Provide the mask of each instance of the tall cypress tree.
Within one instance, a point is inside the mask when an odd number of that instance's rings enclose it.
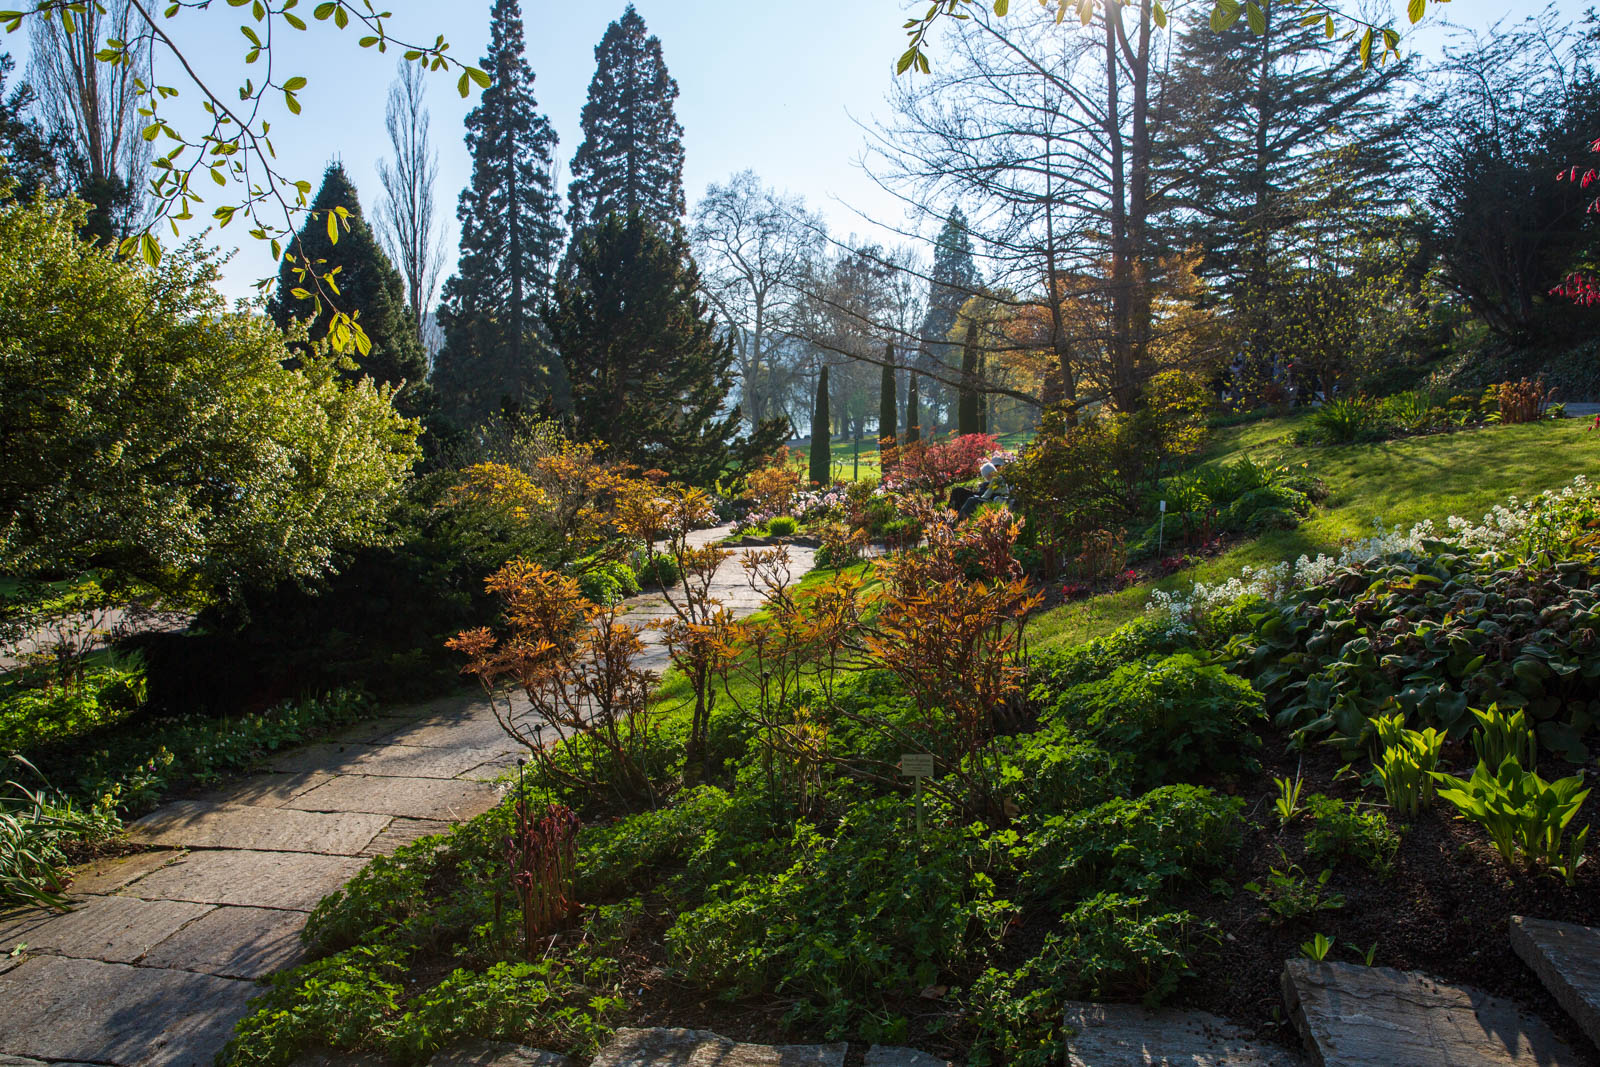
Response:
[[[752,437],[736,436],[743,416],[737,406],[726,403],[734,383],[732,339],[718,328],[701,293],[700,279],[680,227],[664,230],[641,217],[612,214],[577,236],[567,276],[560,279],[544,316],[551,340],[566,367],[571,391],[571,411],[579,437],[602,440],[611,454],[649,468],[658,468],[692,484],[706,485],[771,453],[783,439],[785,427],[778,421],[764,423]]]
[[[929,364],[925,369],[936,371],[952,367],[956,360],[957,346],[949,342],[949,335],[956,325],[961,307],[980,290],[981,279],[974,261],[973,248],[967,221],[960,208],[952,209],[936,241],[925,314],[921,329],[922,357]],[[929,390],[937,408],[940,390],[936,384]]]
[[[524,56],[523,28],[519,0],[493,0],[490,49],[481,66],[491,77],[477,107],[468,116],[466,142],[474,160],[471,184],[462,194],[456,211],[461,228],[459,271],[444,284],[438,316],[445,342],[435,364],[435,383],[442,407],[460,423],[476,422],[507,403],[563,398],[564,385],[542,332],[538,311],[549,294],[553,264],[561,243],[558,200],[552,179],[556,135],[547,118],[537,111],[533,73]]]
[[[814,484],[827,485],[831,480],[831,419],[829,409],[829,368],[824,364],[819,374],[812,419],[809,458],[809,480]]]
[[[324,339],[336,307],[354,316],[372,344],[368,353],[355,358],[359,373],[385,385],[407,382],[419,388],[427,374],[427,358],[408,308],[402,279],[376,239],[361,210],[357,192],[340,162],[329,164],[321,187],[311,205],[313,216],[294,238],[279,270],[278,289],[268,305],[269,314],[281,330],[293,319],[305,320],[312,343]],[[312,300],[296,298],[292,290],[309,287],[300,272],[310,265],[322,276],[331,276],[339,294],[323,302],[320,316]],[[329,238],[326,216],[338,206],[348,211],[348,228],[341,226],[337,244]]]
[[[682,175],[684,162],[683,131],[674,112],[679,87],[667,70],[659,38],[647,35],[645,22],[630,2],[622,17],[610,24],[595,51],[596,69],[580,119],[584,138],[571,162],[568,223],[574,236],[614,212],[625,217],[634,212],[653,224],[674,225],[686,211]]]
[[[877,435],[881,444],[886,437],[892,441],[898,437],[898,419],[896,389],[895,354],[893,343],[886,345],[886,356],[882,371],[880,398],[880,409]]]
[[[910,445],[916,443],[920,440],[920,419],[919,410],[920,406],[918,374],[913,370],[910,376],[908,386],[907,411],[905,439],[905,444]]]
[[[981,432],[980,401],[978,386],[978,357],[977,324],[976,319],[969,319],[962,348],[961,383],[958,395],[957,428],[958,435],[964,436]]]

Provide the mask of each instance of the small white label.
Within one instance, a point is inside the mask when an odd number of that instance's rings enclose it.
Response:
[[[902,754],[900,761],[900,775],[911,777],[932,777],[935,772],[933,754]]]
[[[1167,503],[1165,500],[1161,500],[1159,504],[1159,509],[1161,513],[1165,513],[1167,509]]]

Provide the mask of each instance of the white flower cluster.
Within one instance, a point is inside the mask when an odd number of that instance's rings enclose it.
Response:
[[[1485,515],[1479,524],[1453,516],[1446,521],[1451,533],[1442,537],[1430,520],[1403,531],[1398,527],[1385,531],[1380,520],[1374,520],[1375,535],[1345,544],[1337,556],[1321,554],[1271,566],[1243,568],[1239,576],[1215,585],[1196,583],[1188,593],[1154,591],[1146,609],[1166,624],[1167,632],[1175,636],[1193,634],[1195,624],[1211,611],[1246,598],[1280,602],[1294,593],[1318,585],[1345,567],[1423,554],[1426,541],[1446,541],[1466,551],[1488,555],[1525,538],[1538,524],[1583,505],[1595,505],[1600,492],[1581,475],[1561,491],[1547,491],[1527,503],[1514,498]]]

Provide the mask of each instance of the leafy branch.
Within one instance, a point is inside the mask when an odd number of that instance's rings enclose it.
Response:
[[[1394,29],[1343,13],[1336,5],[1325,0],[1299,0],[1293,5],[1299,9],[1302,26],[1322,26],[1327,38],[1353,41],[1364,68],[1371,65],[1375,48],[1379,65],[1399,56],[1400,35]],[[933,0],[923,15],[910,19],[903,25],[909,38],[907,47],[898,60],[896,73],[931,72],[927,38],[934,26],[944,19],[970,20],[969,8],[991,8],[996,18],[1008,15],[1010,0]],[[1268,24],[1266,12],[1259,0],[1214,0],[1209,23],[1216,33],[1232,28],[1242,17],[1255,35],[1265,34]],[[1090,23],[1098,7],[1109,3],[1127,7],[1141,0],[1038,0],[1041,7],[1054,10],[1056,24],[1061,24],[1073,13],[1084,27]],[[1425,17],[1429,0],[1408,0],[1407,15],[1412,25]],[[1164,29],[1169,22],[1165,5],[1156,0],[1151,14],[1156,25]],[[1431,0],[1435,5],[1449,0]]]
[[[149,191],[159,207],[149,230],[125,237],[119,250],[125,256],[139,255],[152,267],[160,261],[164,245],[153,229],[164,220],[176,238],[179,222],[194,218],[194,207],[205,204],[204,181],[233,193],[209,212],[221,228],[243,218],[253,239],[269,243],[274,259],[283,258],[299,217],[307,211],[311,182],[286,175],[277,163],[266,106],[280,99],[292,116],[301,113],[300,95],[310,82],[303,74],[281,74],[275,70],[275,38],[280,33],[308,31],[308,21],[296,12],[301,0],[225,0],[229,8],[249,9],[240,25],[244,66],[261,72],[237,85],[237,100],[208,84],[195,69],[183,47],[167,30],[172,21],[186,10],[209,10],[210,0],[173,0],[159,10],[148,0],[126,0],[144,27],[136,41],[107,38],[95,59],[114,67],[131,66],[143,45],[157,46],[177,63],[189,87],[198,92],[210,125],[194,137],[177,128],[162,111],[162,104],[181,95],[178,87],[137,78],[144,140],[163,143],[169,150],[153,158]],[[407,43],[389,33],[390,12],[377,9],[370,0],[321,0],[311,11],[311,20],[360,31],[359,46],[385,52],[394,47],[429,71],[459,71],[457,89],[462,97],[491,82],[487,72],[454,59],[442,34],[430,45]],[[356,317],[337,309],[337,269],[327,271],[291,251],[288,256],[299,284],[292,291],[297,298],[311,301],[315,316],[322,315],[324,300],[335,309],[327,336],[337,352],[368,352],[371,344]],[[37,0],[29,9],[0,11],[0,24],[13,33],[30,19],[57,20],[67,35],[88,31],[89,13],[106,14],[103,0]],[[350,211],[340,205],[324,212],[329,239],[336,244],[341,232],[348,232]],[[263,291],[272,278],[255,283]]]

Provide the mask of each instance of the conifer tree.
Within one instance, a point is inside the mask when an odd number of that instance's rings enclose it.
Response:
[[[581,117],[584,139],[572,160],[570,172],[568,224],[573,235],[615,213],[625,217],[634,212],[651,223],[674,226],[686,211],[682,175],[684,161],[683,132],[674,112],[679,87],[666,68],[660,40],[647,34],[646,24],[630,2],[622,17],[610,25],[595,50],[596,70]]]
[[[949,335],[956,325],[961,307],[979,290],[981,280],[974,261],[973,249],[967,220],[958,206],[951,211],[936,241],[926,309],[920,333],[923,344],[923,357],[934,371],[952,366],[955,362],[956,346],[949,342]],[[938,405],[938,386],[929,393]]]
[[[473,159],[472,177],[457,206],[461,237],[457,273],[445,283],[438,315],[445,343],[436,361],[434,379],[442,408],[460,424],[474,423],[510,403],[562,402],[565,387],[542,330],[538,311],[550,293],[552,268],[561,243],[558,201],[552,178],[556,135],[547,118],[537,111],[533,73],[525,59],[522,18],[518,0],[495,0],[491,12],[491,42],[481,68],[491,77],[478,105],[468,116],[466,142]]]
[[[918,374],[913,370],[909,377],[908,390],[905,441],[907,445],[917,443],[920,439],[920,419],[919,410],[920,406]]]
[[[898,419],[896,389],[895,354],[892,343],[886,346],[886,357],[882,372],[879,421],[877,435],[881,442],[887,438],[892,442],[898,435]]]
[[[819,374],[812,420],[809,459],[809,480],[814,484],[827,485],[831,480],[831,421],[829,409],[829,368],[824,364]]]
[[[978,386],[978,360],[977,323],[975,319],[969,319],[962,348],[961,383],[958,394],[957,425],[958,435],[964,436],[981,432],[980,397]]]
[[[710,485],[725,473],[743,469],[774,450],[786,434],[782,422],[767,422],[749,437],[736,436],[743,414],[727,401],[733,385],[734,344],[708,312],[697,271],[680,227],[664,230],[637,215],[626,218],[613,214],[577,235],[567,276],[559,280],[544,316],[551,341],[564,364],[570,385],[571,413],[578,438],[602,440],[612,456],[666,472],[691,484]]]
[[[338,286],[338,309],[353,315],[371,343],[369,352],[354,357],[359,373],[382,384],[397,385],[403,381],[412,385],[401,395],[409,399],[418,393],[427,372],[426,356],[406,300],[404,283],[364,218],[357,192],[341,163],[329,164],[320,189],[310,207],[314,215],[294,239],[280,267],[277,291],[268,304],[268,313],[281,330],[293,319],[306,321],[311,342],[324,340],[336,309],[323,300],[319,315],[315,302],[295,296],[294,290],[308,287],[302,273],[308,265]],[[329,237],[326,214],[339,207],[346,209],[348,226],[340,226],[337,244]]]

